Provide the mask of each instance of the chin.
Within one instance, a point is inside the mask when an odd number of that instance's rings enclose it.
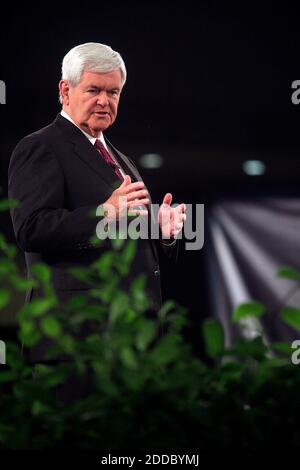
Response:
[[[100,130],[102,131],[106,129],[111,125],[111,121],[105,121],[103,120],[102,122],[96,121],[93,124],[93,129],[100,131]]]

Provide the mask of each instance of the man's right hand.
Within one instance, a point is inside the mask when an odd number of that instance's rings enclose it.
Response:
[[[148,193],[143,182],[136,182],[132,183],[130,175],[125,175],[123,183],[113,192],[108,200],[103,203],[103,207],[106,212],[106,216],[108,220],[114,219],[118,220],[126,214],[135,216],[142,215],[147,215],[148,211],[145,209],[135,208],[135,206],[143,206],[150,203],[149,193]]]

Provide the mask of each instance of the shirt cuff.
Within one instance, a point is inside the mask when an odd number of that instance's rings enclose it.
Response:
[[[161,243],[166,246],[171,246],[175,244],[177,240],[175,237],[172,241],[170,241],[166,242],[166,239],[161,239]]]

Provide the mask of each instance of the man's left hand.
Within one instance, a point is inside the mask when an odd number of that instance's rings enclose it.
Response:
[[[172,193],[167,193],[164,197],[162,205],[160,207],[158,214],[158,219],[160,226],[162,234],[163,239],[172,239],[176,238],[182,229],[184,223],[186,219],[186,204],[182,203],[174,208],[171,207],[172,197]]]

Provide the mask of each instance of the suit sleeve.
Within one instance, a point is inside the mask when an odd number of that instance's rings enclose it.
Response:
[[[83,243],[90,243],[90,238],[95,234],[96,222],[96,207],[90,206],[81,207],[74,210],[67,210],[64,206],[64,175],[56,157],[50,148],[43,143],[37,135],[31,135],[22,140],[15,149],[12,155],[8,172],[8,196],[19,201],[19,207],[11,210],[13,226],[17,242],[21,249],[27,252],[62,251],[76,250],[81,248]]]

